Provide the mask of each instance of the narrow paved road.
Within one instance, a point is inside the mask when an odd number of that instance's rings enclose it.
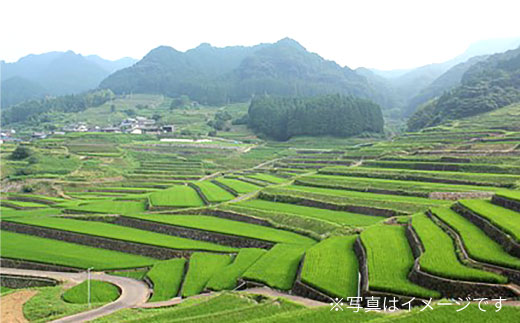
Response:
[[[143,282],[128,278],[108,275],[104,273],[97,273],[95,272],[91,274],[91,279],[105,281],[113,284],[117,286],[121,289],[121,296],[115,301],[98,308],[59,319],[53,322],[57,323],[74,322],[83,322],[92,320],[112,313],[121,309],[135,307],[142,305],[147,301],[150,295],[150,291],[147,285]],[[5,274],[34,277],[42,277],[55,279],[64,282],[77,284],[87,279],[87,275],[85,272],[79,273],[70,273],[47,271],[30,270],[9,268],[0,268],[0,273]]]

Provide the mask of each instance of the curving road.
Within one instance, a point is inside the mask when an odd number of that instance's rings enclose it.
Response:
[[[128,278],[108,275],[104,273],[92,272],[91,279],[103,281],[111,283],[119,287],[121,291],[120,297],[115,301],[98,308],[59,319],[53,322],[57,323],[74,322],[83,322],[92,320],[112,313],[125,308],[137,307],[145,303],[148,299],[150,295],[150,290],[146,284],[140,281]],[[79,273],[71,273],[47,271],[31,270],[8,268],[0,268],[0,273],[4,274],[35,277],[42,277],[54,279],[67,283],[73,284],[77,284],[87,279],[87,275],[85,272]]]

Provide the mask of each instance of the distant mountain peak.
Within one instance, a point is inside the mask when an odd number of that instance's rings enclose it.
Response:
[[[286,37],[276,42],[275,45],[281,45],[288,46],[299,49],[304,50],[306,50],[300,43],[293,39],[288,37]]]

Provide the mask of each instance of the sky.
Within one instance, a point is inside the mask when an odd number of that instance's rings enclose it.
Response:
[[[379,0],[317,0],[313,1],[271,0],[168,0],[125,1],[115,0],[47,0],[43,1],[7,0],[2,2],[0,24],[0,59],[10,63],[28,54],[72,50],[83,55],[96,54],[109,60],[129,56],[139,59],[152,49],[160,45],[167,45],[182,51],[193,48],[204,41],[218,47],[274,42],[285,37],[293,38],[309,50],[337,63],[354,68],[361,66],[386,70],[410,68],[432,63],[445,61],[461,53],[472,43],[479,40],[520,36],[518,21],[520,6],[519,0],[467,1],[463,0],[437,1]]]

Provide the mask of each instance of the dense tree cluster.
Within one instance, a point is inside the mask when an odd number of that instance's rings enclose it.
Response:
[[[285,140],[297,135],[328,135],[346,137],[360,134],[366,132],[372,132],[379,133],[383,132],[384,122],[380,107],[376,104],[370,101],[349,96],[335,95],[327,95],[318,97],[302,98],[290,98],[261,96],[253,99],[248,111],[248,126],[258,132],[277,140]]]
[[[99,106],[114,98],[114,93],[109,90],[99,90],[76,95],[70,95],[53,98],[48,98],[40,100],[36,100],[26,101],[14,106],[12,106],[2,111],[2,122],[5,124],[27,121],[43,117],[44,114],[50,112],[77,112],[82,111],[89,107],[94,107]]]
[[[461,85],[445,93],[437,99],[431,101],[420,107],[408,121],[408,130],[415,131],[427,127],[437,125],[447,120],[468,117],[497,109],[515,102],[520,101],[520,48],[503,53],[494,55],[483,61],[477,63],[469,68],[466,73],[462,76]]]
[[[227,111],[219,110],[215,115],[214,119],[208,121],[207,125],[211,127],[216,130],[224,130],[228,131],[230,127],[229,122],[232,118],[232,116]]]

